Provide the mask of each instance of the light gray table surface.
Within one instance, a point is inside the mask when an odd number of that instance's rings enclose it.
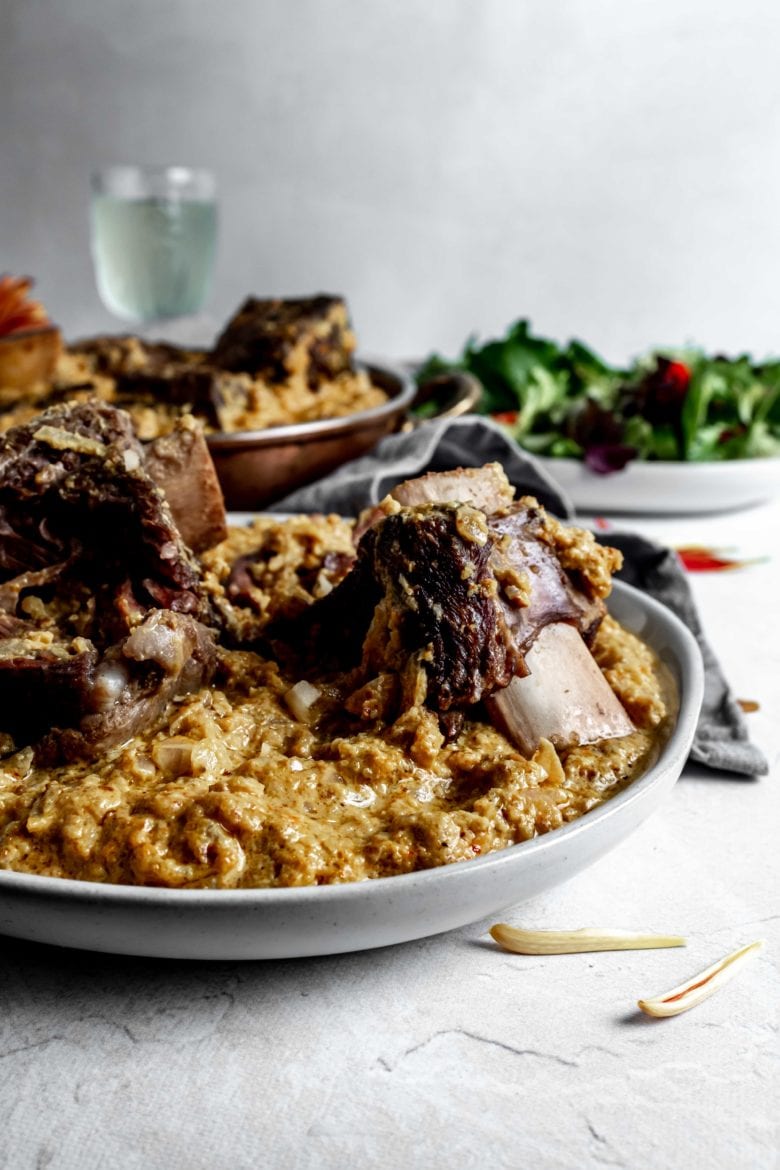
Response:
[[[754,782],[688,768],[662,809],[625,843],[571,883],[506,914],[507,921],[543,928],[608,925],[685,933],[689,946],[679,950],[533,958],[510,955],[493,946],[484,921],[448,935],[372,952],[311,960],[203,964],[116,957],[56,949],[0,938],[0,1166],[13,1170],[91,1170],[104,1167],[235,1168],[405,1167],[596,1168],[767,1170],[778,1166],[780,934],[780,635],[775,601],[780,594],[780,503],[719,517],[632,521],[631,526],[672,543],[729,546],[739,558],[767,558],[734,571],[692,577],[706,629],[739,696],[759,701],[760,710],[749,716],[753,736],[771,759],[770,775]],[[760,937],[769,945],[731,985],[688,1014],[665,1021],[651,1021],[636,1011],[636,998],[667,990],[736,947]]]

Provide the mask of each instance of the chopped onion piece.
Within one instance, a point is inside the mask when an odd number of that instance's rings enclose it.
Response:
[[[685,946],[687,941],[681,936],[641,934],[624,930],[609,930],[601,928],[584,928],[568,931],[521,930],[506,924],[498,924],[490,928],[490,933],[495,941],[505,949],[514,953],[539,955],[624,950],[651,949]]]
[[[323,693],[316,687],[305,680],[301,680],[286,692],[285,700],[292,714],[298,721],[306,723],[311,722],[313,718],[313,708]]]
[[[765,944],[764,940],[757,940],[728,955],[685,983],[662,995],[637,1001],[639,1008],[648,1015],[659,1018],[672,1016],[688,1010],[704,1000],[733,978],[742,966],[759,952]]]
[[[45,443],[57,451],[71,451],[93,456],[102,457],[106,456],[107,449],[104,443],[97,439],[68,431],[64,428],[45,424],[39,427],[33,435],[35,441]]]
[[[139,469],[141,464],[140,454],[135,450],[131,448],[127,448],[122,453],[122,457],[124,465],[127,471],[133,471]]]
[[[165,772],[176,776],[193,774],[193,750],[195,746],[195,742],[185,736],[172,736],[152,744],[151,753],[154,761],[159,768]]]
[[[538,746],[532,758],[533,762],[539,764],[546,772],[548,780],[557,785],[564,786],[566,782],[564,769],[555,747],[547,738],[541,738]]]

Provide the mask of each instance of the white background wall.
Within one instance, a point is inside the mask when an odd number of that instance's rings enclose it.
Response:
[[[556,336],[578,334],[617,359],[654,342],[696,340],[722,350],[780,351],[780,4],[771,0],[231,0],[0,0],[0,269],[32,273],[51,312],[71,335],[118,325],[97,302],[88,252],[88,173],[95,164],[119,161],[180,162],[214,167],[221,183],[222,228],[217,278],[208,313],[218,322],[251,290],[257,294],[338,291],[347,293],[364,350],[398,357],[456,349],[471,331],[494,335],[519,314]]]

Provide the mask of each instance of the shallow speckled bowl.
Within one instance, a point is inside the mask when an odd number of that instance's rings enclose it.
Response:
[[[620,794],[571,824],[533,840],[478,859],[410,874],[343,885],[268,890],[176,890],[110,885],[0,872],[0,932],[29,940],[85,949],[145,956],[220,960],[295,957],[359,950],[406,941],[459,927],[529,898],[574,876],[614,847],[651,814],[676,781],[684,765],[692,741],[703,693],[703,667],[697,644],[683,624],[664,607],[626,585],[616,584],[609,606],[615,617],[654,647],[678,681],[681,703],[676,725],[655,766]]]

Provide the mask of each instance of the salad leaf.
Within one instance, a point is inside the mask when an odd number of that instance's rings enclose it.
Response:
[[[746,353],[730,358],[693,348],[655,350],[642,355],[626,366],[611,365],[578,339],[564,344],[533,334],[527,318],[511,324],[504,337],[481,343],[472,336],[457,359],[431,355],[418,374],[419,382],[444,371],[465,370],[479,378],[485,388],[480,410],[495,417],[528,449],[539,454],[582,459],[595,470],[608,474],[631,459],[707,461],[780,455],[780,358],[757,364]]]

